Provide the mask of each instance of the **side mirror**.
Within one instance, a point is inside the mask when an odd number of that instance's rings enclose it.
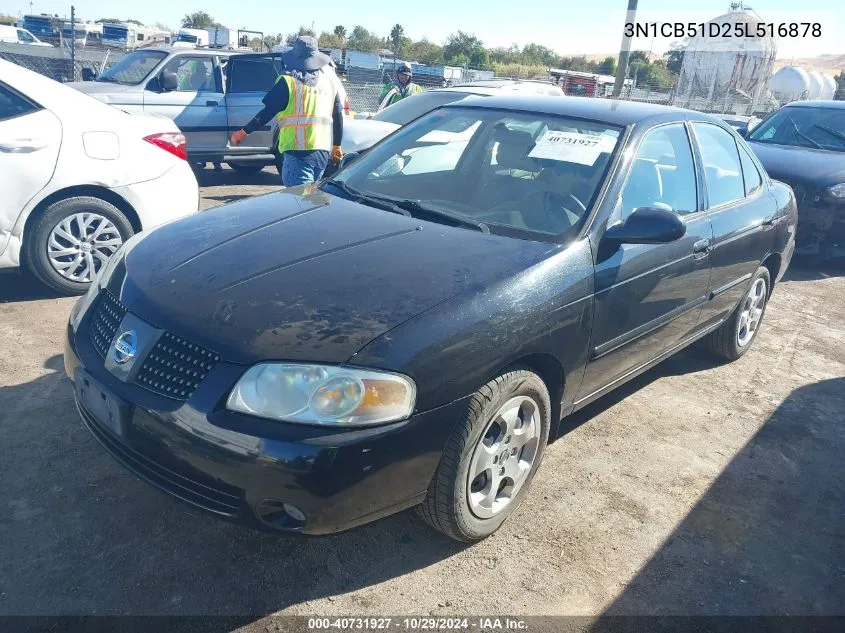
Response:
[[[686,229],[686,225],[674,211],[656,207],[643,207],[635,209],[625,221],[616,223],[606,229],[604,239],[620,244],[660,244],[672,242],[684,236]]]
[[[95,70],[89,67],[84,67],[81,71],[81,76],[83,81],[92,81],[98,76]]]
[[[356,152],[350,152],[345,154],[341,160],[338,166],[338,170],[340,170],[347,166],[356,160],[360,157],[360,153]]]
[[[163,71],[160,76],[159,81],[160,87],[163,92],[175,91],[178,87],[178,79],[176,73],[171,71]]]

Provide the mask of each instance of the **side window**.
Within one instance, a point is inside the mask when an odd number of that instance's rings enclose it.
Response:
[[[745,186],[736,142],[731,134],[717,125],[696,123],[693,126],[701,154],[710,207],[714,207],[741,199],[745,194]]]
[[[3,121],[25,115],[38,110],[39,107],[30,102],[8,88],[4,85],[0,83],[0,121]]]
[[[740,144],[740,156],[746,195],[749,195],[757,190],[762,184],[762,178],[756,166],[748,152],[747,148]]]
[[[178,84],[177,91],[196,92],[220,92],[214,71],[213,58],[209,57],[198,57],[180,56],[168,63],[164,70],[176,73]]]
[[[32,35],[26,31],[18,29],[17,31],[18,39],[22,42],[31,43],[35,41]]]
[[[689,139],[684,125],[679,123],[659,127],[647,133],[639,148],[621,195],[621,219],[627,218],[637,207],[660,207],[670,209],[681,215],[692,213],[697,210],[696,180],[695,169]]]
[[[271,89],[284,69],[279,57],[263,56],[234,56],[229,59],[226,70],[227,80],[227,92],[232,93],[260,92],[265,93]]]

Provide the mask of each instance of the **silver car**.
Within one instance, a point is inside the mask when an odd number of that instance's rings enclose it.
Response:
[[[275,161],[271,152],[272,132],[270,124],[247,137],[241,145],[234,147],[229,144],[230,134],[247,124],[262,107],[262,99],[284,70],[281,54],[245,54],[227,50],[160,47],[140,49],[127,54],[101,74],[85,73],[93,80],[73,83],[69,85],[99,100],[129,112],[141,112],[162,115],[173,120],[187,138],[189,160],[196,163],[213,162],[226,162],[235,169],[254,172]]]

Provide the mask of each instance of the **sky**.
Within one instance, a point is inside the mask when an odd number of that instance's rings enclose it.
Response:
[[[145,0],[138,2],[119,0],[75,0],[76,13],[83,19],[94,20],[103,17],[133,18],[149,24],[160,22],[176,28],[185,13],[203,9],[225,26],[260,31],[266,34],[287,33],[297,30],[300,25],[313,26],[318,33],[342,23],[349,31],[358,23],[379,35],[387,35],[394,24],[399,23],[411,39],[427,38],[439,44],[458,29],[477,35],[488,46],[506,46],[534,42],[550,47],[562,55],[613,53],[619,50],[627,0],[593,0],[566,5],[550,0],[404,0],[399,1],[325,0],[321,2],[286,2],[266,0]],[[821,38],[780,39],[778,43],[778,58],[807,57],[823,54],[845,54],[845,3],[840,0],[746,0],[765,22],[820,22],[823,26]],[[725,13],[729,8],[730,0],[698,0],[694,10],[680,9],[678,0],[639,0],[639,15],[648,20],[701,22]],[[69,15],[71,2],[63,0],[32,0],[32,12]],[[674,39],[652,39],[638,38],[632,47],[662,53]],[[0,0],[0,12],[16,15],[30,12],[30,2],[22,0]]]

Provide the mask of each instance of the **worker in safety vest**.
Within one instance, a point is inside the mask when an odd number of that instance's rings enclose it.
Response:
[[[423,88],[411,81],[412,77],[412,72],[409,64],[402,62],[397,68],[395,74],[395,82],[385,86],[381,95],[378,112],[408,96],[414,95],[423,92]]]
[[[319,52],[316,37],[300,36],[282,58],[288,71],[263,98],[264,108],[242,129],[235,132],[230,139],[231,145],[239,145],[248,134],[261,128],[275,115],[278,122],[278,152],[284,155],[282,171],[282,184],[287,187],[309,183],[321,179],[330,159],[338,163],[342,157],[343,107],[336,86],[327,68],[331,58]]]

